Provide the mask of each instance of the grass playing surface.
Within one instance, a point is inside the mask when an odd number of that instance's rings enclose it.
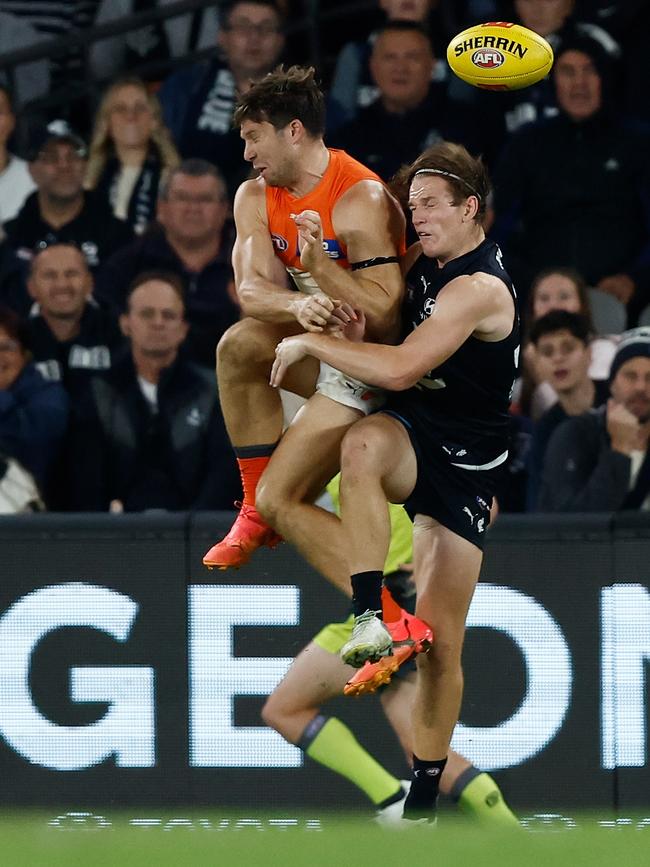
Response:
[[[146,867],[201,867],[205,865],[247,867],[322,867],[416,867],[434,865],[466,867],[599,867],[648,867],[650,863],[650,820],[638,818],[617,826],[602,827],[603,816],[580,816],[572,822],[553,820],[549,826],[537,820],[536,830],[520,831],[484,830],[467,820],[444,815],[436,830],[416,828],[408,832],[387,831],[363,820],[313,814],[293,820],[255,816],[248,818],[192,809],[180,820],[153,810],[140,810],[136,821],[151,823],[134,826],[127,814],[104,812],[106,825],[101,819],[70,815],[56,821],[54,812],[0,814],[0,851],[3,865],[10,867]]]

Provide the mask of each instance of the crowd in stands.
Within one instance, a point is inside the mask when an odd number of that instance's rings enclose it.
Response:
[[[230,0],[110,37],[12,67],[2,67],[2,53],[165,5],[165,0],[46,0],[37,4],[0,0],[0,513],[44,508],[68,511],[230,508],[239,495],[237,472],[220,413],[213,358],[219,337],[240,317],[230,258],[233,243],[232,200],[238,185],[251,174],[232,115],[238,94],[281,62],[315,62],[327,94],[327,145],[344,149],[386,179],[438,139],[454,139],[485,158],[495,183],[488,210],[489,235],[499,243],[521,300],[524,342],[512,406],[515,437],[501,511],[601,511],[650,508],[650,80],[641,45],[650,14],[645,0],[376,0],[352,17],[344,0],[327,2],[318,57],[312,58],[301,27],[314,4],[295,0]],[[556,59],[550,77],[523,91],[490,94],[469,87],[451,74],[444,59],[448,39],[470,24],[490,20],[516,21],[540,33],[552,43]],[[95,82],[95,101],[47,104],[47,97],[85,78]]]

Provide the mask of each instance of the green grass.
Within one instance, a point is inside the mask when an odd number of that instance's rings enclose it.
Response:
[[[364,821],[328,815],[299,817],[297,827],[273,828],[268,817],[255,816],[253,826],[236,825],[242,814],[226,818],[222,812],[192,810],[181,814],[191,817],[192,828],[173,823],[146,828],[130,826],[128,815],[104,812],[111,825],[99,828],[86,821],[79,824],[68,818],[58,828],[50,825],[55,813],[25,813],[0,816],[0,856],[3,867],[139,867],[143,865],[155,867],[199,867],[203,865],[304,867],[426,867],[432,865],[467,867],[565,867],[638,867],[650,865],[650,827],[639,827],[638,820],[626,827],[600,828],[597,815],[578,817],[576,829],[531,832],[482,829],[465,820],[444,814],[436,830],[416,828],[408,832],[388,832]],[[141,810],[132,815],[161,818],[160,811]],[[173,816],[165,815],[161,823],[168,822]],[[310,829],[307,823],[311,819],[316,824]]]

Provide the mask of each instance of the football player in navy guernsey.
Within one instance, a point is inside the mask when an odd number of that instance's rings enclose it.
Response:
[[[515,291],[496,244],[486,239],[483,225],[490,182],[483,164],[458,144],[440,141],[399,174],[398,183],[405,192],[418,240],[406,253],[403,265],[406,287],[402,313],[404,337],[400,345],[380,345],[361,341],[363,316],[338,335],[308,333],[284,339],[278,346],[271,382],[278,387],[288,366],[308,354],[368,383],[392,392],[383,410],[354,424],[344,438],[341,456],[341,499],[343,532],[353,592],[355,621],[352,637],[340,652],[344,661],[358,667],[392,652],[391,638],[381,619],[381,573],[391,537],[387,502],[404,503],[414,519],[414,571],[417,588],[417,616],[431,625],[436,639],[429,652],[418,656],[417,691],[412,713],[414,755],[411,785],[404,807],[404,823],[434,823],[439,782],[459,712],[463,686],[461,655],[467,614],[481,566],[483,544],[493,498],[508,456],[510,392],[516,375],[519,351],[519,323]],[[317,218],[300,230],[303,244],[320,244],[320,227]]]

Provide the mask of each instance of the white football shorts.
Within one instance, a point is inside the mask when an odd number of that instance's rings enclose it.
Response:
[[[316,392],[346,406],[359,410],[366,415],[378,409],[385,403],[386,397],[384,390],[374,386],[370,386],[345,374],[329,365],[321,362],[319,375],[316,388]]]

